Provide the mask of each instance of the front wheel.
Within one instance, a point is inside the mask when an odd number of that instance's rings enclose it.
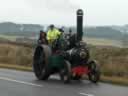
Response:
[[[71,79],[71,65],[69,61],[65,60],[64,63],[64,68],[61,70],[60,75],[61,80],[65,83],[70,83]]]
[[[96,62],[97,61],[89,61],[88,65],[89,63],[89,68],[90,72],[88,73],[88,77],[91,82],[96,83],[100,80],[100,69]]]

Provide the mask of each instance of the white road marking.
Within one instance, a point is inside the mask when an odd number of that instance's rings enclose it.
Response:
[[[83,93],[79,93],[80,95],[87,96],[95,96],[93,94],[89,94]]]
[[[22,84],[34,86],[39,87],[43,87],[43,85],[40,85],[28,82],[21,81],[9,78],[5,77],[0,77],[0,80],[4,80],[14,82]]]

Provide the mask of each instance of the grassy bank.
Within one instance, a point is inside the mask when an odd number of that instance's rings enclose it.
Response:
[[[33,50],[33,48],[29,47],[22,46],[11,44],[0,44],[0,63],[4,64],[8,64],[12,65],[12,64],[24,66],[31,66],[32,64]]]
[[[114,84],[126,86],[128,86],[128,78],[124,77],[122,77],[124,78],[115,76],[109,77],[111,76],[106,76],[102,75],[101,78],[101,82]]]
[[[89,49],[91,49],[90,51],[92,58],[93,58],[98,61],[101,67],[101,71],[103,75],[108,76],[113,76],[124,77],[128,77],[128,48],[124,48],[110,47],[96,47],[94,46]]]

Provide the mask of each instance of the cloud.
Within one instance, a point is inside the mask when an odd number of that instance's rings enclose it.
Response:
[[[46,8],[47,8],[54,11],[65,12],[72,12],[77,9],[79,8],[79,6],[75,4],[74,4],[69,0],[45,0],[45,2],[46,6],[45,4]]]
[[[71,12],[79,8],[80,7],[76,4],[74,4],[69,0],[27,0],[25,1],[29,3],[28,4],[33,8],[41,10],[39,9],[45,9],[53,11],[62,12]]]

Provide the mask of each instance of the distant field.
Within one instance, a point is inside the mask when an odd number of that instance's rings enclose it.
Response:
[[[121,41],[112,40],[99,38],[95,38],[85,37],[83,40],[87,42],[88,44],[97,45],[105,46],[109,46],[122,47]]]
[[[8,40],[15,41],[17,37],[18,36],[12,36],[4,35],[0,34],[0,38],[7,39]]]
[[[96,38],[86,37],[82,40],[86,41],[88,44],[96,45],[107,46],[111,46],[122,47],[121,41],[112,40],[108,39]],[[6,39],[12,41],[16,41],[17,38],[21,38],[21,36],[12,36],[4,35],[0,35],[0,38]]]

